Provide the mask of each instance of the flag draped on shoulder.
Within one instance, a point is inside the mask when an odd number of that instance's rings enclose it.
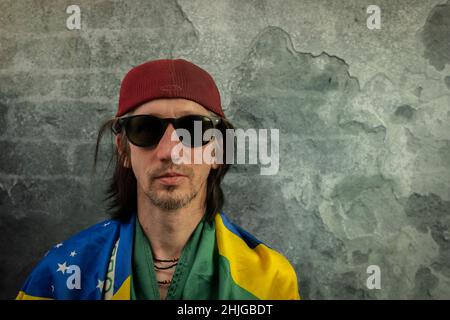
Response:
[[[29,275],[16,299],[21,300],[33,299],[38,300],[54,299],[73,300],[98,300],[107,299],[128,300],[132,298],[133,252],[136,218],[134,213],[127,221],[108,220],[95,225],[81,232],[64,242],[55,245],[44,257]],[[296,272],[284,256],[264,244],[247,232],[234,224],[222,213],[217,213],[213,221],[209,237],[199,235],[193,254],[194,261],[186,272],[185,281],[177,296],[181,299],[299,299]],[[209,269],[204,267],[205,263],[209,264]],[[196,259],[202,263],[195,263]]]

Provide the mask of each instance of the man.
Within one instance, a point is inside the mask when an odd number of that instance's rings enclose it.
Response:
[[[220,184],[230,165],[218,161],[195,163],[180,160],[192,160],[190,152],[174,153],[174,149],[181,144],[183,151],[202,151],[217,139],[198,140],[195,136],[195,123],[200,124],[202,134],[209,129],[216,129],[223,133],[232,127],[222,111],[219,92],[211,76],[203,69],[185,60],[165,60],[148,61],[130,70],[121,83],[118,111],[115,118],[102,125],[98,136],[95,157],[96,163],[99,142],[106,129],[111,129],[115,135],[116,167],[108,191],[113,219],[95,225],[51,249],[30,275],[16,299],[299,299],[296,274],[289,262],[281,255],[235,225],[220,211],[224,201]],[[193,139],[185,139],[182,132],[194,135]]]

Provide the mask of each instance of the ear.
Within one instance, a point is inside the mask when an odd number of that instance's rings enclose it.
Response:
[[[218,164],[215,162],[214,161],[211,165],[211,169],[215,170],[219,168],[220,164]],[[211,154],[212,157],[215,157],[216,153],[216,149],[214,148],[213,147]],[[215,136],[211,137],[210,142],[212,142],[214,141],[215,144],[214,137]]]
[[[123,155],[121,154],[125,151],[121,149],[122,138],[120,133],[115,136],[115,144],[118,152],[121,157]],[[125,155],[125,160],[122,164],[123,167],[129,168],[131,167],[130,165],[128,156]]]

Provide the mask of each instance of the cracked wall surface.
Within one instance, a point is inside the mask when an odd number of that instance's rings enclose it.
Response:
[[[224,211],[232,220],[287,257],[297,271],[301,296],[306,299],[450,299],[450,46],[450,0],[346,1],[195,0],[135,1],[76,1],[81,9],[82,30],[66,30],[68,1],[6,1],[0,4],[0,273],[0,298],[13,298],[30,271],[48,248],[86,227],[106,218],[103,194],[110,171],[108,164],[112,139],[106,138],[102,143],[100,167],[92,173],[94,146],[99,124],[115,114],[121,77],[133,66],[148,60],[167,57],[188,59],[208,70],[214,77],[222,94],[223,109],[237,128],[280,129],[280,166],[277,175],[262,176],[258,165],[234,165],[224,179],[226,201]],[[381,30],[368,30],[366,9],[372,3],[381,8]],[[369,289],[366,285],[369,265],[379,265],[381,273],[381,289]]]

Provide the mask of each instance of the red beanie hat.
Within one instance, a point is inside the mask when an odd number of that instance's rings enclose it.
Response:
[[[120,90],[119,105],[116,117],[120,117],[146,102],[154,99],[163,98],[182,98],[194,101],[200,104],[205,108],[225,118],[221,105],[220,94],[216,85],[211,75],[203,69],[192,63],[182,59],[164,59],[158,60],[150,61],[132,68],[126,75],[122,81]]]

